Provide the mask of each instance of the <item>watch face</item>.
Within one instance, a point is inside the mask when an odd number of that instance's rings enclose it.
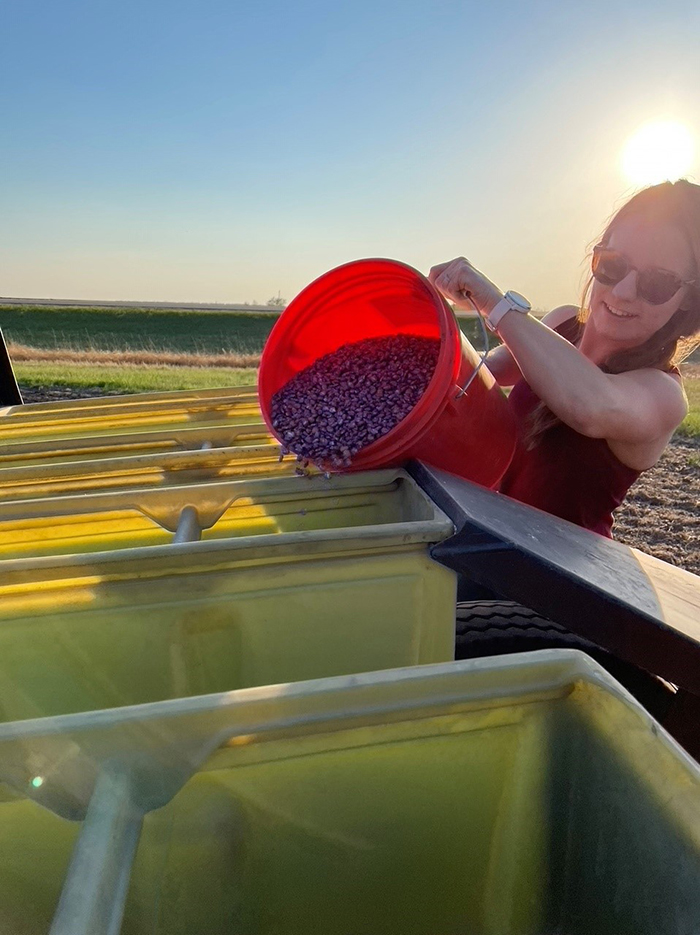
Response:
[[[531,306],[529,302],[525,297],[518,293],[513,291],[507,291],[506,296],[512,303],[516,305],[524,311],[531,311]]]

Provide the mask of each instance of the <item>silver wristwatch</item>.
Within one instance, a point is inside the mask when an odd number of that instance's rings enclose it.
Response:
[[[514,291],[507,291],[504,296],[486,318],[486,323],[488,327],[492,332],[496,332],[499,324],[504,315],[511,311],[516,311],[527,315],[531,310],[531,306],[529,302],[525,297]]]

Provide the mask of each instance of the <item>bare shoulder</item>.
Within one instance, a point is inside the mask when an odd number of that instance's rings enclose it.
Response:
[[[661,456],[674,432],[688,413],[688,403],[680,376],[652,369],[642,369],[609,376],[620,390],[627,407],[624,411],[624,419],[618,432],[606,436],[607,443],[612,451],[621,462],[638,471],[646,470],[654,465]]]
[[[563,305],[553,309],[540,320],[550,328],[555,328],[572,318],[576,317],[579,312],[579,308],[574,305]]]
[[[615,375],[616,380],[627,383],[631,390],[641,394],[640,398],[647,398],[653,397],[658,411],[664,414],[670,426],[675,428],[685,417],[688,411],[688,401],[680,375],[655,369],[639,369]]]

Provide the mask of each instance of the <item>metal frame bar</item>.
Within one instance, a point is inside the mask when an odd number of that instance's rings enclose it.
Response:
[[[623,545],[501,495],[418,462],[411,463],[407,470],[456,526],[456,534],[431,548],[431,557],[475,582],[526,606],[603,647],[617,656],[700,696],[700,577],[649,557]]]
[[[75,846],[49,935],[119,935],[133,862],[143,822],[143,812],[135,807],[131,798],[131,777],[127,771],[105,771],[98,778],[81,831]]]

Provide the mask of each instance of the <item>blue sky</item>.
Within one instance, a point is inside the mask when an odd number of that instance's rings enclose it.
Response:
[[[5,0],[2,6],[0,161],[2,295],[193,301],[264,301],[280,292],[287,300],[326,269],[360,256],[390,256],[427,271],[431,265],[463,253],[503,288],[519,289],[541,308],[577,299],[586,247],[632,188],[620,169],[620,150],[637,127],[658,117],[679,120],[700,136],[700,4],[599,1],[568,8],[559,3],[372,2],[334,3],[300,2],[99,2]],[[698,155],[689,176],[700,182]]]

